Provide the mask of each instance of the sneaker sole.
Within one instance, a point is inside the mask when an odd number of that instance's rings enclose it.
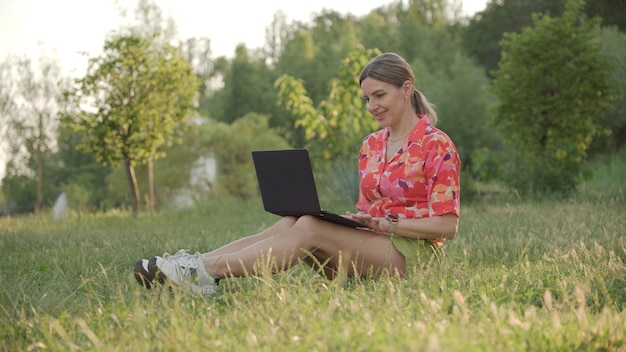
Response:
[[[151,289],[153,285],[156,278],[154,274],[151,273],[148,266],[149,262],[145,259],[141,259],[135,264],[134,269],[134,276],[138,283],[148,289]],[[144,261],[146,262],[144,266]]]

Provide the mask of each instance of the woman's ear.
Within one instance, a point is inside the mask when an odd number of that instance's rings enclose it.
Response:
[[[414,85],[410,80],[406,80],[403,84],[402,89],[403,87],[404,95],[405,97],[409,97],[411,96],[414,89]]]

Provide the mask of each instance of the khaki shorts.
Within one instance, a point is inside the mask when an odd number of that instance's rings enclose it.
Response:
[[[403,237],[396,235],[391,235],[390,239],[396,249],[404,256],[406,265],[405,271],[407,275],[415,270],[425,269],[435,264],[441,263],[444,257],[444,253],[441,245],[430,241]]]

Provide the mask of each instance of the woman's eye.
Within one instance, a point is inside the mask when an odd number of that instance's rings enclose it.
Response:
[[[378,93],[380,94],[375,94],[373,97],[377,99],[382,97],[387,93]],[[363,97],[363,100],[368,103],[370,102],[370,98],[366,97]]]

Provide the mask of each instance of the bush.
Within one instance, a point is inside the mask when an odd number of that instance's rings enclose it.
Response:
[[[596,19],[580,23],[580,10],[584,3],[580,0],[569,0],[563,17],[557,18],[535,16],[533,27],[527,27],[519,34],[507,33],[502,43],[503,53],[493,84],[494,90],[501,101],[495,110],[494,123],[509,144],[512,156],[505,174],[505,182],[523,194],[527,193],[542,194],[546,193],[571,194],[585,175],[584,160],[593,137],[597,132],[599,114],[608,108],[608,95],[610,88],[608,77],[609,69],[606,59],[600,52],[596,44],[599,26]]]
[[[354,158],[340,158],[335,160],[332,167],[327,168],[320,174],[319,178],[320,182],[318,184],[322,185],[324,192],[328,192],[328,195],[332,197],[334,201],[347,201],[354,204],[358,201],[359,193],[358,159]]]
[[[268,117],[260,114],[250,113],[230,124],[218,123],[211,130],[210,143],[217,162],[217,170],[216,187],[213,191],[218,193],[223,193],[240,198],[247,199],[258,195],[258,184],[252,162],[251,151],[262,149],[284,149],[289,148],[289,144],[275,131],[269,127]]]

